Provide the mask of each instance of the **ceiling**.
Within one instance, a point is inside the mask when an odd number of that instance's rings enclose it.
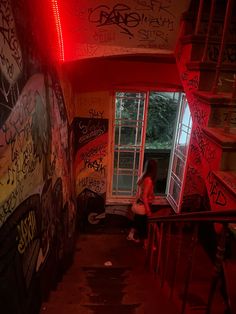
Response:
[[[177,37],[179,32],[180,20],[182,13],[187,10],[190,0],[130,0],[126,1],[108,0],[103,2],[96,0],[54,0],[52,2],[59,47],[59,59],[62,61],[73,61],[88,58],[129,54],[159,54],[163,55],[173,54]]]

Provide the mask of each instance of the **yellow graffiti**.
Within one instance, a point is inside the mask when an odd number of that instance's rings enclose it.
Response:
[[[33,240],[36,234],[37,229],[36,226],[36,222],[35,213],[32,211],[30,211],[27,217],[20,221],[20,222],[17,226],[19,237],[18,250],[20,254],[23,254],[25,251],[30,242]]]

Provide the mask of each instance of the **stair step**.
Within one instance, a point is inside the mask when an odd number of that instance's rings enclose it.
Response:
[[[202,59],[203,54],[205,46],[206,34],[197,35],[193,34],[189,35],[181,36],[180,41],[182,45],[187,45],[191,44],[192,45],[191,50],[191,61],[198,61]],[[219,53],[221,41],[221,37],[214,37],[209,37],[207,52],[205,57],[205,61],[208,62],[217,62],[217,60]],[[236,45],[235,41],[229,42],[231,41],[227,41],[225,48],[224,56],[222,62],[224,64],[236,64],[235,53],[236,49]]]
[[[232,151],[236,149],[236,134],[225,132],[223,128],[218,128],[206,127],[208,128],[203,128],[203,132],[217,144],[225,151]]]
[[[115,304],[111,305],[101,304],[84,304],[78,305],[80,304],[54,305],[46,305],[48,304],[43,305],[41,309],[40,314],[95,314],[93,313],[102,314],[111,314],[109,313],[116,314],[141,314],[145,313],[143,307],[143,306],[138,303],[134,304]]]
[[[232,99],[232,93],[218,93],[216,94],[209,91],[196,91],[192,93],[194,94],[194,95],[200,102],[210,106],[210,114],[208,122],[208,127],[221,128],[226,127],[226,123],[230,129],[235,129],[236,127],[236,101]]]
[[[215,171],[213,172],[215,176],[218,179],[219,183],[220,181],[229,192],[230,190],[232,194],[236,196],[236,171]]]
[[[215,78],[216,64],[216,62],[209,62],[191,61],[193,62],[188,62],[186,65],[188,70],[191,71],[198,71],[199,73],[198,85],[198,89],[202,91],[208,91],[212,90],[212,85]],[[233,88],[234,84],[234,75],[236,72],[236,63],[233,64],[229,63],[224,63],[226,64],[222,64],[219,77],[218,90],[220,92],[225,92],[232,93]]]
[[[234,181],[229,181],[230,176],[228,172],[224,171],[210,171],[206,179],[206,183],[208,186],[209,196],[211,204],[211,209],[212,211],[223,210],[235,210],[235,187],[233,190],[232,186],[233,188],[235,184],[235,178],[234,176]]]

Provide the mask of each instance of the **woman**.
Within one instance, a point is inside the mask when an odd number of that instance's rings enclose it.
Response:
[[[144,241],[147,237],[148,230],[147,229],[147,221],[148,217],[151,213],[151,204],[154,198],[154,187],[157,175],[157,162],[154,160],[148,160],[145,164],[145,169],[143,173],[137,182],[138,187],[137,198],[137,202],[143,204],[143,212],[139,214],[135,213],[133,222],[133,226],[131,229],[127,238],[128,240],[132,240],[136,242],[140,242],[140,240]]]

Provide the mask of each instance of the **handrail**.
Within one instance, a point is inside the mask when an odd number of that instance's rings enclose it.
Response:
[[[187,222],[201,222],[205,221],[210,222],[232,222],[230,223],[236,222],[236,208],[235,210],[217,211],[212,211],[196,212],[192,213],[176,214],[168,216],[164,216],[152,217],[152,216],[148,218],[148,222],[152,223],[155,222]]]

